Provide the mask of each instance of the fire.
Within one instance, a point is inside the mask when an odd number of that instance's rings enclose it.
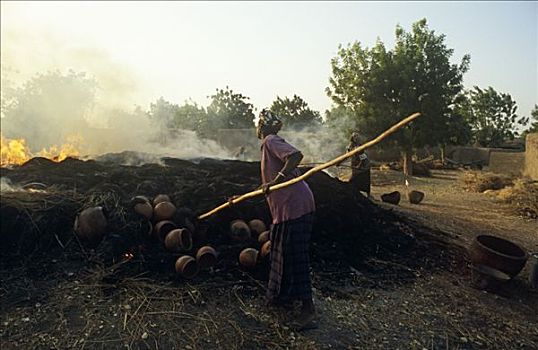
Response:
[[[82,136],[67,136],[67,142],[63,144],[59,147],[55,145],[51,146],[48,150],[43,148],[42,151],[38,153],[38,157],[39,156],[51,159],[58,162],[62,161],[68,157],[78,158],[80,155],[79,147],[82,142]]]
[[[68,157],[79,157],[80,153],[79,149],[82,142],[82,137],[78,136],[69,136],[64,144],[60,146],[54,145],[48,148],[49,149],[44,148],[39,152],[35,154],[31,152],[24,139],[8,139],[0,135],[1,139],[0,158],[0,166],[15,165],[23,164],[24,163],[33,157],[38,156],[47,158],[57,162],[62,161]]]
[[[0,166],[5,166],[11,164],[22,164],[32,157],[31,156],[24,139],[11,139],[13,140],[6,139],[0,134],[1,145],[0,152]]]

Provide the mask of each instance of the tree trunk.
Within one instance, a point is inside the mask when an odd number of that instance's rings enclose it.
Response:
[[[403,164],[403,172],[406,177],[412,176],[413,174],[412,154],[412,152],[410,149],[402,152]]]
[[[445,147],[447,147],[443,144],[444,145],[440,145],[440,156],[442,164],[445,164]]]

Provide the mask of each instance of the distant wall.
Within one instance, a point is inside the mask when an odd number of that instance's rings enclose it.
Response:
[[[526,144],[525,163],[525,167],[524,174],[538,181],[538,133],[531,133],[526,136]]]
[[[490,156],[490,148],[482,148],[461,146],[457,146],[447,150],[446,157],[460,164],[475,164],[488,165]]]
[[[523,174],[525,167],[525,152],[512,152],[496,151],[492,151],[490,154],[488,170],[495,173],[499,174],[519,176]]]

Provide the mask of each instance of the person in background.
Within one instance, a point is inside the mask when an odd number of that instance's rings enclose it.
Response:
[[[234,156],[236,158],[240,160],[244,161],[246,157],[246,147],[243,145],[241,145],[237,150],[237,151]]]
[[[315,208],[314,196],[307,183],[302,181],[274,192],[269,192],[269,187],[301,175],[297,168],[303,157],[301,152],[278,135],[283,123],[279,117],[269,110],[265,109],[261,111],[257,128],[257,137],[262,140],[261,151],[261,172],[262,186],[272,217],[272,222],[270,234],[271,245],[270,256],[270,269],[267,293],[267,298],[270,303],[277,304],[286,304],[299,299],[302,303],[299,317],[291,323],[291,327],[297,330],[302,330],[317,327],[315,320],[316,313],[313,301],[310,275],[309,248]]]
[[[351,157],[351,163],[352,173],[349,182],[354,189],[355,194],[362,191],[370,198],[371,186],[371,165],[368,156],[364,151],[360,151]],[[348,152],[358,147],[365,142],[364,138],[357,132],[353,132],[350,138],[350,142],[346,151]]]

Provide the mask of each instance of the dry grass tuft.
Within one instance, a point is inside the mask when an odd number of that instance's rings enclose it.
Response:
[[[466,171],[460,178],[464,188],[469,191],[482,193],[488,190],[499,190],[514,184],[512,178],[502,175],[484,172],[476,171]]]
[[[535,219],[538,218],[538,182],[526,179],[516,179],[513,186],[503,188],[498,194],[497,198],[514,206],[518,214]]]

